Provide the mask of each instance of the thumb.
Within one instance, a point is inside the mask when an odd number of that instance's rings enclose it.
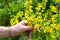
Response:
[[[21,21],[20,24],[24,25],[28,25],[28,23],[25,19],[24,21]]]
[[[27,30],[31,30],[33,29],[28,26],[24,26],[24,30],[29,31]]]

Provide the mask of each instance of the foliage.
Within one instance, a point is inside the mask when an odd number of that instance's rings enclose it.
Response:
[[[31,28],[32,24],[34,24],[34,28],[35,29],[32,34],[34,35],[32,37],[31,40],[58,40],[60,36],[60,0],[17,0],[13,2],[10,1],[9,3],[7,2],[5,6],[4,3],[3,4],[1,4],[2,7],[1,7],[1,12],[3,10],[5,11],[5,10],[8,10],[6,12],[3,12],[1,14],[5,13],[4,15],[7,15],[8,16],[9,15],[9,17],[8,17],[10,19],[10,23],[11,25],[14,25],[23,20],[27,20],[28,21],[28,24]],[[37,28],[39,28],[41,30],[41,33],[38,33],[36,31]],[[22,35],[23,37],[21,37],[21,39],[25,37]],[[37,36],[38,34],[39,36]],[[7,15],[7,14],[9,14]],[[4,5],[4,6],[3,5]],[[1,18],[2,18],[2,17]],[[7,17],[6,17],[7,18]],[[10,18],[9,17],[10,17]]]

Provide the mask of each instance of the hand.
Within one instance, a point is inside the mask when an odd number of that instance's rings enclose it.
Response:
[[[26,20],[25,21],[21,21],[21,22],[15,25],[15,27],[22,29],[24,29],[24,31],[32,30],[31,29],[30,27],[29,29],[28,22]]]
[[[12,36],[17,36],[24,32],[31,30],[31,28],[29,28],[27,21],[21,21],[21,22],[17,24],[13,27],[11,28],[12,30],[12,34],[11,32]],[[13,33],[13,31],[14,31],[14,32]]]

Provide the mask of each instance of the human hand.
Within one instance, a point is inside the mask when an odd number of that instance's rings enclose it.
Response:
[[[28,26],[28,22],[25,20],[26,21],[22,21],[15,25],[15,27],[20,28],[25,30],[23,31],[27,31],[32,29]]]
[[[13,36],[17,36],[24,32],[29,31],[33,28],[29,28],[27,21],[22,21],[20,22],[10,29],[12,29],[11,35]]]

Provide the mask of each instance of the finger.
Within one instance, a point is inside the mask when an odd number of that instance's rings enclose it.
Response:
[[[27,30],[31,30],[33,29],[28,26],[23,26],[24,30],[29,31]]]
[[[23,25],[28,25],[28,23],[25,19],[24,21],[19,22]]]

